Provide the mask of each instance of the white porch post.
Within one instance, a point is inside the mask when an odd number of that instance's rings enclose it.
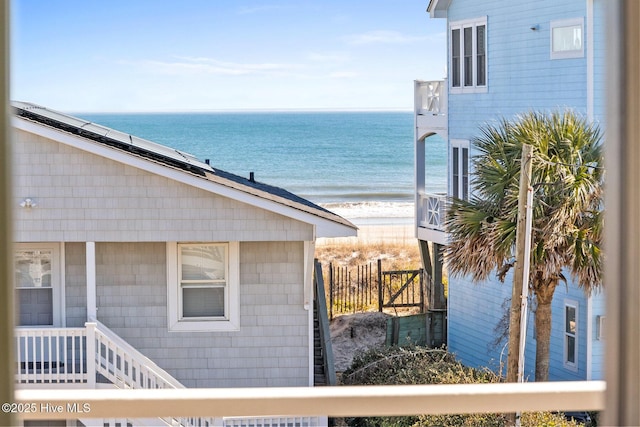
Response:
[[[414,187],[415,191],[414,198],[415,213],[414,218],[414,233],[417,238],[418,234],[418,229],[420,221],[420,215],[421,211],[420,202],[420,194],[425,193],[425,139],[421,136],[422,131],[419,127],[418,120],[418,114],[422,104],[420,92],[420,82],[416,80],[414,83]]]
[[[87,379],[87,384],[88,388],[96,388],[96,342],[95,331],[97,326],[95,322],[88,322],[85,324],[86,330],[86,357]]]
[[[87,306],[87,320],[90,321],[97,320],[96,274],[95,247],[95,242],[86,242],[86,282],[87,290],[86,288]]]

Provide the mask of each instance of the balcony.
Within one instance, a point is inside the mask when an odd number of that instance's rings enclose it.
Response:
[[[426,135],[436,133],[440,133],[445,139],[448,125],[447,112],[448,107],[447,94],[447,79],[435,81],[424,81],[416,80],[414,83],[414,109],[418,138],[422,138]]]
[[[444,226],[447,204],[447,195],[442,193],[432,194],[422,192],[418,192],[417,197],[416,212],[417,236],[420,240],[429,241],[441,244],[446,244],[446,235]]]
[[[419,240],[435,242],[444,245],[447,239],[444,230],[444,222],[446,206],[446,194],[428,194],[425,189],[428,175],[425,169],[425,155],[429,152],[427,140],[432,136],[437,134],[447,142],[448,136],[448,105],[447,96],[448,88],[447,79],[435,81],[422,81],[418,80],[414,81],[415,147],[415,191],[416,219],[416,236]]]

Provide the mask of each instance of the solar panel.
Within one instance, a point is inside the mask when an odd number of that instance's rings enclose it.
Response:
[[[50,125],[85,136],[89,136],[92,140],[110,145],[115,145],[128,151],[139,154],[172,164],[183,164],[189,170],[199,169],[214,172],[211,166],[201,161],[191,154],[168,147],[116,130],[106,127],[34,104],[25,102],[13,101],[12,106],[17,110],[18,115],[32,118]]]

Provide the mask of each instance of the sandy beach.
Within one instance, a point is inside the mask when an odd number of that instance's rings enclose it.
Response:
[[[387,224],[381,223],[360,223],[356,220],[351,220],[359,227],[357,237],[321,238],[317,239],[317,245],[323,245],[327,244],[331,245],[340,244],[356,244],[360,243],[364,244],[377,243],[413,244],[418,242],[415,236],[415,227],[412,222],[403,223],[391,222]]]

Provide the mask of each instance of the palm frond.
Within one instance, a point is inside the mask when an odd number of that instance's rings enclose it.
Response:
[[[548,113],[530,112],[519,116],[513,121],[502,119],[496,123],[483,126],[472,144],[478,153],[472,160],[474,197],[470,201],[452,200],[445,225],[449,235],[449,242],[445,250],[445,256],[450,272],[454,275],[469,275],[476,281],[486,280],[493,271],[503,277],[512,264],[515,242],[522,146],[529,143],[534,149],[532,180],[534,188],[532,255],[532,280],[555,283],[562,279],[562,270],[566,268],[585,290],[597,289],[600,283],[602,258],[601,248],[602,226],[602,190],[604,175],[602,157],[601,134],[597,126],[570,111]]]

